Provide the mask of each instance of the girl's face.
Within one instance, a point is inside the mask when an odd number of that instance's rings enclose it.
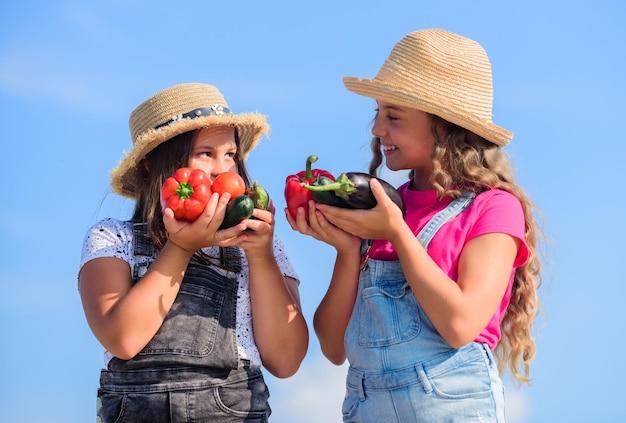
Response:
[[[429,116],[424,112],[378,100],[378,112],[372,128],[372,134],[380,139],[387,167],[392,171],[413,169],[415,173],[415,183],[426,182],[432,173],[433,167],[431,156],[435,141],[431,133]]]
[[[191,158],[189,162],[189,167],[203,170],[210,176],[212,181],[220,174],[229,171],[237,172],[237,167],[235,159],[237,150],[234,128],[229,126],[213,126],[197,130],[194,136]]]

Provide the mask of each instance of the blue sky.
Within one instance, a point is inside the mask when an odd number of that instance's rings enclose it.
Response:
[[[342,76],[373,77],[395,43],[409,31],[438,26],[478,40],[488,52],[494,73],[494,122],[516,134],[508,149],[519,179],[542,210],[548,259],[540,295],[546,309],[537,325],[537,358],[532,368],[533,385],[518,389],[508,383],[507,393],[509,422],[613,422],[623,420],[621,351],[626,277],[618,264],[623,261],[624,207],[621,190],[624,179],[625,56],[624,52],[626,7],[620,1],[415,1],[217,2],[111,1],[105,2],[7,0],[0,5],[0,138],[3,150],[4,192],[0,199],[0,375],[0,405],[3,420],[18,423],[93,422],[102,350],[86,325],[75,283],[82,238],[88,227],[103,217],[129,218],[133,205],[109,192],[108,172],[131,146],[127,118],[134,107],[157,90],[182,82],[207,82],[219,86],[234,112],[257,111],[266,114],[273,130],[252,153],[248,165],[253,178],[267,188],[279,210],[276,231],[286,244],[300,276],[303,307],[309,323],[329,281],[334,255],[332,250],[290,230],[282,214],[284,177],[302,169],[309,153],[320,156],[319,166],[334,172],[365,170],[369,161],[368,142],[374,102],[343,89]],[[345,366],[335,367],[322,358],[315,336],[299,374],[285,381],[269,378],[274,423],[339,422]],[[398,186],[405,174],[385,174],[386,179]]]

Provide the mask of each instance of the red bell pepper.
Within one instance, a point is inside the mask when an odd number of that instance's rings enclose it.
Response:
[[[177,170],[172,177],[166,179],[161,190],[161,205],[163,209],[170,208],[174,211],[175,218],[181,220],[194,221],[202,214],[212,194],[210,177],[207,173],[199,169],[195,169],[184,167]]]
[[[320,177],[325,177],[335,181],[334,177],[329,171],[318,169],[312,169],[312,164],[318,160],[318,156],[312,155],[307,158],[305,170],[289,176],[286,179],[286,184],[284,193],[288,210],[293,219],[296,220],[297,210],[300,207],[308,208],[308,201],[313,200],[312,192],[306,189],[301,185],[312,185]]]

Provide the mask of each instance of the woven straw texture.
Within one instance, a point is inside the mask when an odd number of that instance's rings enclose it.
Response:
[[[146,100],[131,113],[129,125],[133,147],[120,161],[119,165],[110,172],[112,191],[128,198],[134,198],[141,182],[138,167],[142,159],[152,150],[160,144],[182,133],[214,125],[223,125],[232,126],[237,129],[240,141],[239,151],[244,159],[257,144],[261,136],[265,135],[270,131],[265,116],[257,113],[204,115],[197,117],[174,120],[179,116],[198,109],[206,109],[216,105],[228,109],[228,104],[217,88],[211,85],[198,83],[187,83],[164,89]]]
[[[487,54],[479,44],[472,40],[450,32],[439,29],[427,29],[410,33],[397,43],[374,79],[362,79],[355,77],[344,77],[344,84],[348,90],[368,97],[434,114],[471,131],[500,146],[506,145],[513,137],[512,133],[492,123],[492,99],[493,95],[491,67]]]

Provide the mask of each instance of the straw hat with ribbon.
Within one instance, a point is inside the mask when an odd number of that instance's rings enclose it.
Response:
[[[139,167],[143,158],[158,145],[182,133],[214,125],[229,126],[236,128],[240,142],[239,151],[244,160],[250,151],[255,147],[261,137],[270,131],[264,115],[256,113],[233,114],[223,96],[215,86],[199,83],[186,83],[167,88],[157,93],[142,103],[131,113],[129,124],[133,148],[110,173],[112,190],[116,193],[129,198],[135,198],[138,188],[142,182]]]
[[[348,90],[361,95],[394,104],[419,110],[435,115],[475,133],[497,145],[504,146],[513,138],[512,133],[492,123],[492,100],[493,96],[491,66],[485,50],[475,41],[441,29],[426,29],[410,33],[397,43],[374,79],[362,79],[355,77],[343,77],[344,84]]]

